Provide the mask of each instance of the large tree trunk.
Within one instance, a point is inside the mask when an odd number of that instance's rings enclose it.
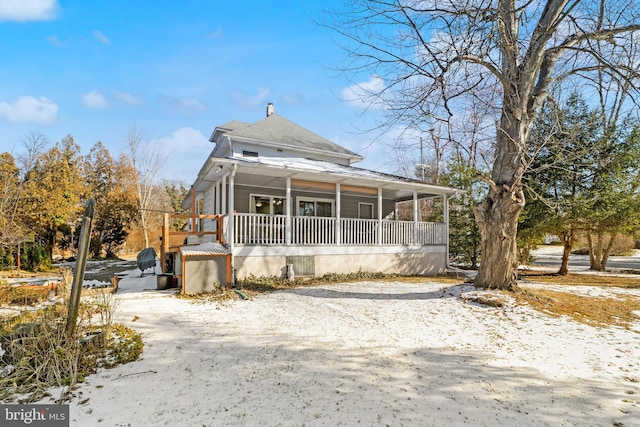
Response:
[[[529,129],[529,123],[523,109],[519,107],[517,94],[507,94],[503,100],[505,104],[496,143],[496,155],[491,179],[481,178],[489,184],[489,191],[485,200],[475,206],[474,212],[481,236],[482,257],[479,270],[475,281],[475,286],[490,289],[517,290],[518,256],[516,238],[519,215],[525,203],[522,187],[522,178],[525,168],[523,158],[525,143]]]
[[[491,191],[488,197],[475,207],[475,216],[482,239],[481,247],[482,251],[480,267],[475,282],[476,286],[489,289],[503,289],[513,291],[517,290],[517,275],[518,265],[516,237],[517,231],[518,217],[523,204],[513,199],[513,192],[505,188],[495,194]]]

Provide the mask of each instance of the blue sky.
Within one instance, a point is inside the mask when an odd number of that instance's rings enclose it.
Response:
[[[354,84],[372,84],[377,81],[371,76],[344,75],[335,70],[347,59],[330,32],[312,21],[323,18],[323,8],[343,8],[342,0],[317,2],[278,0],[267,1],[191,0],[172,1],[126,0],[0,0],[0,150],[18,153],[23,149],[18,142],[31,131],[38,131],[47,136],[52,144],[71,133],[85,154],[94,143],[102,141],[114,157],[126,150],[126,135],[133,125],[148,139],[170,148],[172,155],[163,172],[163,178],[192,182],[213,146],[207,140],[215,126],[231,120],[253,122],[264,118],[267,103],[272,101],[278,114],[366,157],[358,166],[393,172],[395,165],[384,143],[369,144],[378,133],[364,134],[358,130],[370,127],[374,120],[370,112],[363,116],[361,106],[345,101],[345,91]]]

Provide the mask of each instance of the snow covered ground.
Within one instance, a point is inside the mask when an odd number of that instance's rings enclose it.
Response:
[[[174,290],[156,291],[156,277],[133,270],[120,281],[117,319],[142,333],[145,345],[141,360],[92,375],[77,390],[70,406],[71,426],[460,426],[640,426],[640,321],[632,329],[592,327],[563,318],[552,318],[523,306],[484,307],[465,300],[476,291],[468,285],[453,286],[440,283],[363,282],[287,290],[227,304],[197,304],[174,297]],[[640,290],[628,291],[640,297]]]

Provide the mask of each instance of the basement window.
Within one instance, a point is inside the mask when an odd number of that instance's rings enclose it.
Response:
[[[259,157],[259,156],[258,152],[249,151],[243,150],[243,157],[250,157],[255,158]]]

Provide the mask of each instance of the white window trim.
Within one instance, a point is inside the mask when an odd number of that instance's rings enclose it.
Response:
[[[274,205],[274,199],[283,199],[283,212],[287,213],[286,212],[286,196],[280,196],[269,194],[250,193],[249,198],[249,210],[251,214],[256,214],[256,207],[254,202],[254,198],[257,197],[265,198],[269,198],[270,207]],[[269,215],[275,215],[273,212]],[[271,212],[273,210],[270,208]]]
[[[361,219],[374,219],[374,205],[373,203],[363,202],[359,202],[358,205],[358,218]],[[371,217],[369,218],[363,218],[361,214],[361,209],[363,205],[371,206],[370,207],[371,213]]]
[[[301,196],[297,196],[295,206],[296,207],[295,212],[295,216],[299,216],[299,204],[301,201],[308,202],[314,202],[314,212],[317,212],[315,205],[316,202],[327,202],[331,204],[331,217],[334,218],[336,217],[335,199],[321,198],[309,197]]]

